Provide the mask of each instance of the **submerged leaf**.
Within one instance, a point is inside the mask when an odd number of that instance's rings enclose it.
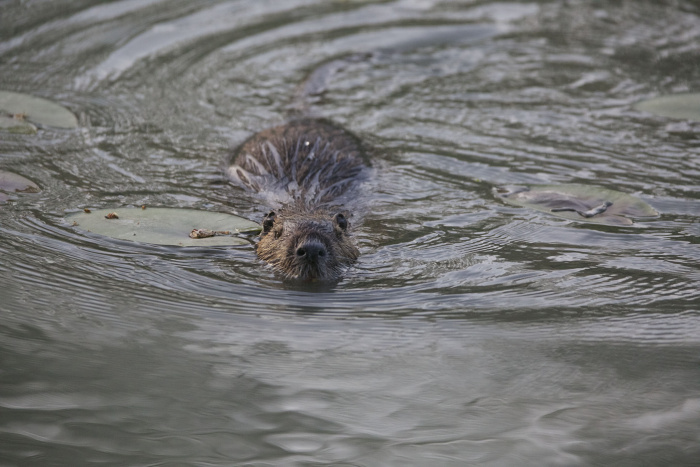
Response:
[[[676,94],[657,97],[637,103],[634,107],[638,110],[664,117],[700,121],[700,93],[685,93],[683,94]]]
[[[12,131],[17,128],[28,129],[27,125],[32,126],[31,123],[60,128],[76,128],[78,124],[77,118],[70,111],[58,104],[45,99],[25,94],[6,91],[0,91],[0,110],[3,115],[0,129],[7,131]],[[14,120],[14,122],[8,122],[8,120]]]
[[[234,215],[189,209],[163,208],[120,208],[118,209],[84,210],[67,216],[66,220],[81,230],[119,239],[164,245],[193,246],[226,246],[248,244],[247,240],[234,236],[218,235],[205,238],[190,238],[190,232],[195,229],[206,229],[219,232],[229,231],[233,234],[260,231],[260,226],[256,223]]]
[[[495,189],[496,195],[509,204],[530,208],[568,219],[577,221],[611,225],[629,225],[634,224],[632,218],[657,217],[658,212],[642,200],[621,192],[594,186],[575,184],[565,184],[563,185],[537,185],[526,187],[511,186],[499,187]]]

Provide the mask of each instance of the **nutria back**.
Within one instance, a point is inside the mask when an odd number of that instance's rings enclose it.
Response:
[[[261,131],[242,144],[235,152],[233,163],[226,172],[233,183],[269,198],[272,204],[289,204],[300,201],[310,205],[332,204],[339,202],[342,195],[357,185],[365,168],[360,142],[355,136],[325,120],[315,119],[302,119]]]
[[[262,197],[274,208],[263,220],[263,228],[256,250],[259,257],[270,264],[276,272],[289,279],[333,281],[339,279],[344,269],[357,259],[359,252],[351,236],[349,220],[350,214],[344,207],[345,201],[351,196],[366,172],[359,140],[349,133],[325,120],[304,119],[258,132],[237,149],[227,173],[233,183]]]

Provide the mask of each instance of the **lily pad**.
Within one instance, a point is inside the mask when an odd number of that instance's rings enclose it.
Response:
[[[6,91],[0,91],[0,121],[1,119],[0,130],[15,132],[30,132],[26,125],[37,124],[60,128],[75,128],[79,125],[74,114],[60,105],[45,99],[24,94]],[[17,127],[25,131],[16,131]],[[22,126],[22,122],[27,124]]]
[[[662,96],[637,103],[634,107],[638,110],[654,114],[659,116],[687,120],[700,121],[700,93],[685,93]]]
[[[164,245],[191,246],[226,246],[248,244],[247,240],[232,235],[239,233],[257,232],[261,229],[259,224],[237,216],[223,213],[187,209],[165,208],[120,208],[118,209],[102,209],[75,213],[67,216],[66,220],[81,230],[119,239]],[[190,233],[195,229],[205,229],[214,231],[218,234],[205,238],[190,238]]]
[[[495,194],[505,202],[513,205],[531,208],[537,210],[575,221],[611,225],[629,225],[634,224],[632,218],[647,218],[659,216],[657,211],[645,202],[628,194],[600,187],[577,184],[565,184],[563,185],[538,185],[526,187],[518,186],[511,186],[499,187],[495,189]]]
[[[23,119],[19,119],[15,118],[11,115],[3,111],[3,113],[0,117],[0,131],[19,134],[37,134],[37,127]]]
[[[40,188],[32,181],[14,173],[5,171],[0,171],[0,202],[7,201],[10,197],[9,195],[13,193],[36,193],[40,191]]]

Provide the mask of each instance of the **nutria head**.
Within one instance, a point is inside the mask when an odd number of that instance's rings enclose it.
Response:
[[[282,209],[277,213],[271,212],[266,215],[263,221],[263,228],[256,249],[258,257],[272,265],[273,269],[286,279],[332,281],[339,280],[344,268],[352,264],[360,254],[349,233],[349,223],[345,214],[328,210],[324,208],[309,208],[302,205],[295,205]]]

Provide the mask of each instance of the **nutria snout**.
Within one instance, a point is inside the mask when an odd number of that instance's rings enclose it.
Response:
[[[339,279],[344,269],[357,259],[359,252],[348,232],[349,224],[343,213],[333,213],[322,207],[311,210],[300,204],[294,204],[283,208],[279,213],[271,212],[264,217],[262,230],[256,250],[259,257],[270,264],[276,271],[288,279],[333,281]]]
[[[227,171],[232,182],[246,189],[256,192],[280,207],[264,216],[263,227],[256,249],[258,257],[270,264],[274,270],[286,279],[333,281],[340,279],[344,270],[358,258],[359,252],[352,237],[348,211],[342,206],[363,177],[366,167],[363,163],[359,141],[347,132],[326,121],[305,119],[265,130],[253,136],[237,150],[233,162]]]

